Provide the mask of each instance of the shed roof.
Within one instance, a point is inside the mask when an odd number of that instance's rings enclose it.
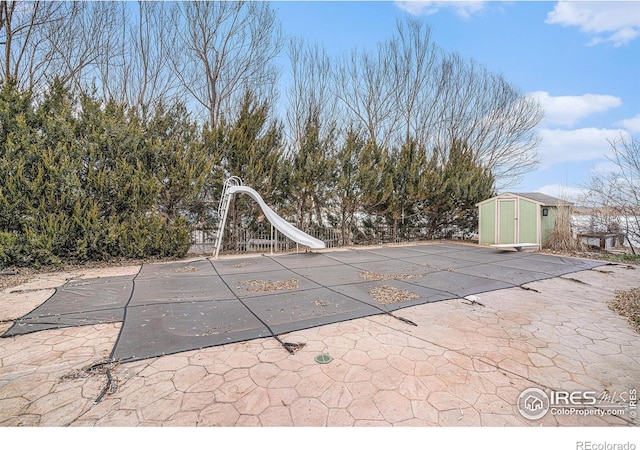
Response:
[[[551,196],[544,194],[536,192],[522,193],[511,192],[507,192],[490,198],[479,203],[476,206],[483,204],[495,198],[501,198],[518,197],[526,199],[537,203],[542,206],[549,206],[568,205],[572,207],[573,203]]]
[[[509,192],[508,194],[516,195],[539,203],[545,206],[557,206],[562,204],[567,205],[572,205],[572,203],[552,196],[541,193],[536,192],[520,193]]]

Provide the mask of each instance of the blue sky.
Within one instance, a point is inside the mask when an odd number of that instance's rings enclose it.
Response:
[[[377,43],[393,35],[396,19],[408,16],[419,17],[431,25],[433,41],[440,47],[485,65],[489,70],[500,73],[525,94],[535,96],[544,108],[546,115],[538,130],[542,139],[539,149],[540,164],[537,170],[526,175],[521,184],[510,189],[514,191],[537,191],[573,199],[587,185],[591,171],[605,171],[611,168],[606,156],[610,154],[609,139],[640,137],[640,1],[605,2],[579,1],[446,2],[336,1],[316,2],[292,1],[274,3],[286,34],[305,38],[307,42],[322,44],[330,55],[340,55],[354,48],[373,48]]]

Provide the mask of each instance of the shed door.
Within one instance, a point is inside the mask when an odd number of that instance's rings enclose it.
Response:
[[[539,206],[532,202],[526,200],[520,199],[519,202],[518,229],[518,241],[521,243],[538,243],[538,224]]]
[[[516,235],[515,231],[516,229],[516,200],[499,200],[499,235],[498,244],[511,244],[516,243],[515,239]]]

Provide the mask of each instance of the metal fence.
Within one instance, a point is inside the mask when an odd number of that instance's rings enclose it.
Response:
[[[225,231],[222,243],[221,253],[233,254],[238,253],[270,253],[289,252],[301,248],[298,244],[281,233],[274,227],[264,226],[256,229],[240,228],[233,233]],[[189,253],[196,254],[214,254],[215,229],[196,229],[193,233]],[[303,230],[313,237],[323,240],[328,248],[339,247],[341,240],[339,234],[334,228],[326,229]]]
[[[308,234],[325,242],[327,248],[333,248],[352,245],[372,245],[410,242],[434,238],[427,234],[427,230],[422,227],[401,227],[394,230],[392,226],[381,225],[377,226],[365,226],[354,228],[344,238],[340,229],[333,227],[316,227],[302,230]],[[255,228],[238,228],[234,234],[226,231],[223,239],[221,253],[231,254],[250,253],[271,253],[290,252],[304,248],[280,233],[275,227],[266,224]],[[189,253],[196,254],[214,254],[215,229],[208,229],[200,228],[193,232],[191,245]]]

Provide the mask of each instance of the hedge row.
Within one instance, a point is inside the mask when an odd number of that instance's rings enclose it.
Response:
[[[103,260],[118,257],[182,256],[189,248],[190,227],[185,216],[201,189],[211,166],[197,128],[180,105],[156,108],[155,115],[144,123],[137,115],[114,102],[106,104],[87,95],[75,99],[57,80],[37,104],[29,93],[19,92],[11,85],[4,85],[0,93],[0,266],[36,266],[56,264],[65,261]]]

